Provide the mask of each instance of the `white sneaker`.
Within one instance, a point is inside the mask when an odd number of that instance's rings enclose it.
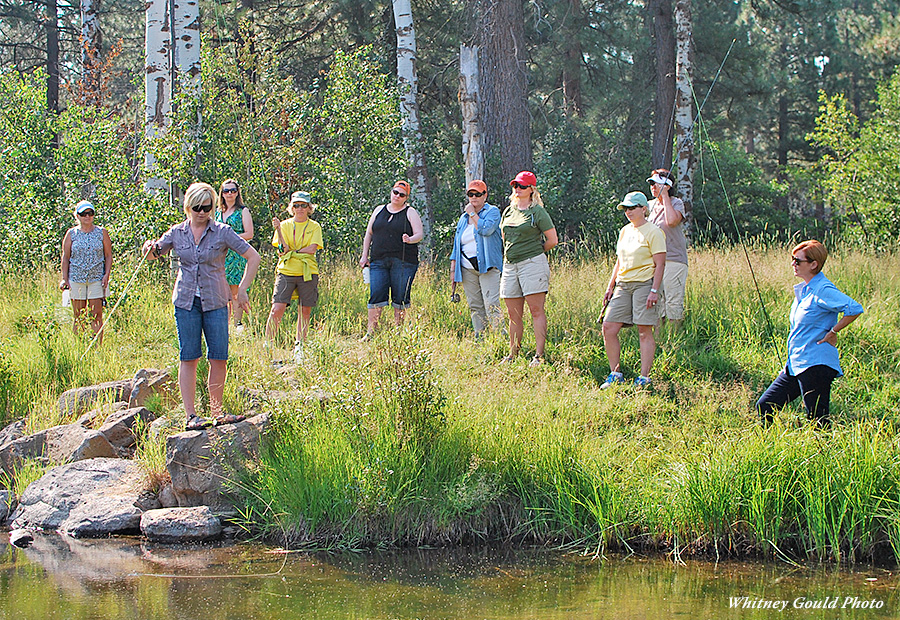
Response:
[[[238,324],[233,327],[233,334],[236,336],[240,336],[244,334],[245,330],[245,326],[242,324]]]
[[[296,342],[293,351],[293,358],[296,363],[302,362],[305,358],[303,350],[303,344],[300,342]]]

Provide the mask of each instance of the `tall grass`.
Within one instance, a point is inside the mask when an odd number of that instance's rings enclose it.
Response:
[[[260,343],[272,282],[267,270],[250,291],[255,313],[247,320],[249,335],[233,340],[225,402],[230,411],[243,407],[242,387],[293,392],[297,399],[269,407],[275,424],[259,461],[239,474],[247,529],[294,544],[344,547],[507,540],[576,545],[595,550],[645,548],[724,555],[751,554],[843,563],[893,556],[900,547],[900,445],[897,440],[900,342],[900,256],[835,252],[825,269],[829,277],[866,307],[866,313],[839,337],[845,377],[836,382],[832,400],[833,427],[826,431],[810,428],[797,404],[784,409],[771,429],[759,428],[752,403],[782,366],[793,280],[786,248],[758,247],[751,252],[761,303],[741,250],[723,248],[692,253],[684,330],[660,335],[651,391],[597,388],[609,369],[596,320],[612,260],[607,256],[555,262],[548,314],[547,366],[530,369],[524,361],[499,366],[508,345],[501,333],[474,342],[465,304],[448,304],[447,267],[421,267],[413,289],[413,307],[404,328],[391,328],[388,314],[374,341],[363,343],[367,291],[351,261],[324,261],[321,294],[302,365],[285,364],[290,350],[264,351]],[[114,320],[103,346],[85,356],[89,363],[73,363],[64,349],[84,352],[65,319],[43,329],[37,318],[23,328],[23,317],[47,317],[56,300],[50,276],[33,282],[17,304],[6,286],[0,292],[10,303],[0,306],[0,394],[7,394],[7,417],[27,414],[47,424],[59,389],[129,375],[138,367],[173,365],[178,355],[166,283],[147,281],[130,293],[125,311]],[[637,337],[629,330],[623,337],[623,368],[632,377],[638,368]],[[294,309],[285,316],[283,331],[293,333]],[[527,328],[523,352],[534,349],[533,337]]]

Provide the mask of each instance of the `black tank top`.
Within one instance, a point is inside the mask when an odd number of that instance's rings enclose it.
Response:
[[[370,259],[374,261],[383,258],[397,258],[409,263],[418,264],[418,244],[407,244],[403,242],[402,237],[404,233],[412,236],[413,232],[407,213],[409,207],[405,206],[402,210],[396,213],[391,213],[386,205],[377,214],[372,224],[372,237],[370,249]]]

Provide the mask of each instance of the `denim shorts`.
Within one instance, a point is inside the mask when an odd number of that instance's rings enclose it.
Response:
[[[206,312],[202,311],[200,297],[195,296],[191,310],[175,307],[175,315],[181,361],[191,361],[201,358],[201,333],[205,338],[207,346],[207,359],[216,360],[227,360],[229,339],[228,324],[228,306]]]
[[[384,258],[370,262],[370,296],[367,308],[374,308],[388,306],[389,295],[393,308],[404,309],[411,305],[411,286],[419,264],[405,262],[398,258]]]

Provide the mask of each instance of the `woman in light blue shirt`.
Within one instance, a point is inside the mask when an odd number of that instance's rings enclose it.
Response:
[[[819,241],[809,240],[799,244],[791,250],[794,275],[804,281],[793,288],[795,297],[790,314],[790,332],[788,338],[788,358],[785,368],[755,404],[764,425],[771,424],[774,410],[802,396],[808,417],[822,425],[828,424],[830,393],[832,381],[842,374],[836,347],[837,334],[855,320],[864,310],[860,304],[837,289],[821,272],[827,258],[827,251]]]
[[[476,340],[488,325],[494,328],[499,327],[502,317],[500,306],[500,283],[503,259],[503,243],[499,227],[501,216],[499,209],[487,203],[487,186],[482,180],[473,180],[468,185],[466,194],[468,202],[457,224],[450,261],[452,274],[451,301],[458,301],[456,286],[461,281],[466,296]]]

